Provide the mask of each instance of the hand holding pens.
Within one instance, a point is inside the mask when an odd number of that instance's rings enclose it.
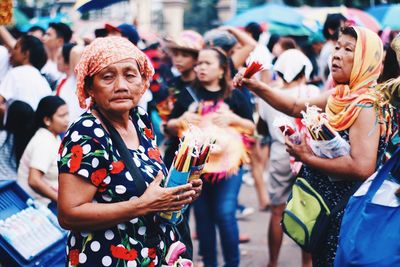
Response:
[[[321,109],[314,106],[310,106],[306,105],[307,107],[306,112],[302,112],[303,117],[302,122],[306,127],[310,135],[313,140],[322,141],[326,141],[334,139],[337,135],[336,131],[332,129],[326,117],[326,113],[320,113]]]

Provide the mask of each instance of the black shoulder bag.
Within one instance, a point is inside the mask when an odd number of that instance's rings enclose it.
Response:
[[[147,188],[145,181],[140,171],[134,162],[131,154],[122,138],[118,132],[99,110],[95,108],[99,115],[102,121],[108,130],[113,143],[119,152],[121,157],[124,162],[126,167],[130,173],[133,179],[137,193],[138,197],[144,193]],[[163,234],[160,228],[156,226],[153,218],[153,214],[149,214],[145,216],[146,220],[149,224],[147,235],[146,242],[149,246],[157,248],[158,243],[161,239],[160,234]]]

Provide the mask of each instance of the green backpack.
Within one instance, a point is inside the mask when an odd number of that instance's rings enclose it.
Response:
[[[332,212],[331,211],[320,194],[303,178],[297,178],[292,188],[292,192],[289,198],[285,209],[281,221],[284,232],[291,238],[304,250],[308,252],[313,252],[318,247],[321,240],[326,232],[327,227],[329,223],[329,217]]]

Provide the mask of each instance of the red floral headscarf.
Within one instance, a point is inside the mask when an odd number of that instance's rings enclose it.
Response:
[[[97,38],[88,46],[84,50],[80,60],[75,69],[75,71],[77,78],[77,89],[76,93],[78,97],[79,103],[81,108],[87,108],[86,100],[89,96],[85,89],[85,78],[93,76],[109,65],[126,59],[134,59],[137,63],[144,82],[143,83],[144,88],[148,88],[152,77],[154,73],[154,69],[146,55],[141,51],[127,39],[122,37],[107,37],[103,38]]]

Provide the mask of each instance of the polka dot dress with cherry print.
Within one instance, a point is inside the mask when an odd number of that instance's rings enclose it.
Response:
[[[99,203],[111,203],[123,201],[138,197],[133,179],[115,148],[109,135],[91,112],[87,111],[81,118],[70,127],[62,143],[60,150],[58,165],[60,173],[71,173],[86,179],[98,188],[93,201]],[[176,229],[169,225],[161,224],[157,226],[163,234],[156,246],[148,242],[149,234],[149,221],[144,217],[139,217],[107,229],[89,232],[71,232],[68,239],[67,256],[69,266],[138,266],[142,267],[149,266],[161,266],[170,244],[176,241],[177,234]],[[162,161],[155,141],[150,122],[144,110],[136,107],[131,114],[131,119],[135,126],[140,142],[138,149],[131,151],[134,162],[141,172],[147,184],[151,183],[157,173],[161,170],[166,174],[166,169]]]

